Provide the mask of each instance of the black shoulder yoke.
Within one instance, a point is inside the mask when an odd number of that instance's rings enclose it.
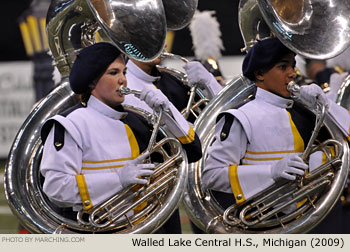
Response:
[[[41,130],[41,138],[44,145],[45,143],[48,135],[51,130],[51,128],[55,125],[54,137],[54,141],[53,143],[55,147],[56,150],[58,151],[62,149],[64,145],[64,139],[65,129],[63,125],[57,121],[53,119],[49,119],[51,120],[46,121]],[[66,110],[59,114],[60,115],[64,117],[65,117],[75,110],[79,108],[85,107],[80,103]]]
[[[220,134],[220,140],[222,141],[226,140],[229,135],[230,130],[234,120],[234,116],[232,114],[228,113],[223,113],[219,115],[217,119],[217,123],[222,117],[225,117],[225,121],[224,125]]]

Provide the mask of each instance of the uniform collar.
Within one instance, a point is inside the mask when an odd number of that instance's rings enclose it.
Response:
[[[91,95],[88,101],[88,105],[87,103],[88,108],[91,108],[106,116],[116,120],[119,120],[125,118],[127,114],[127,112],[121,112],[114,109],[110,107],[92,95]]]
[[[289,99],[281,97],[263,89],[258,87],[257,90],[256,95],[256,99],[261,99],[270,104],[274,105],[278,107],[285,108],[290,108],[293,106],[294,102],[292,99]]]
[[[136,77],[142,80],[143,80],[148,83],[152,83],[159,80],[160,78],[160,76],[155,77],[155,76],[150,75],[146,73],[133,62],[130,60],[129,60],[126,66],[127,66],[127,73],[129,72],[131,73]]]

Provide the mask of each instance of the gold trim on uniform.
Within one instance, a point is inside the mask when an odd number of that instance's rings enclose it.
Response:
[[[126,124],[124,124],[126,129],[127,135],[128,137],[131,150],[131,158],[133,159],[137,158],[140,154],[139,146],[135,136],[133,132],[130,127]]]
[[[249,154],[257,155],[262,154],[278,154],[291,153],[295,153],[299,151],[294,150],[278,151],[262,152],[258,152],[248,151],[247,149],[246,153]]]
[[[139,146],[137,142],[136,138],[133,132],[130,127],[126,124],[124,124],[127,132],[127,134],[129,141],[132,154],[132,159],[133,159],[137,158],[140,154]],[[140,212],[146,207],[147,207],[147,202],[143,202],[135,207],[133,210],[134,210],[134,214],[136,214]],[[133,200],[135,203],[140,197],[140,196],[136,196]],[[134,191],[135,189],[135,192],[140,185],[135,185],[133,188]],[[133,224],[137,224],[140,221],[144,219],[145,218],[141,218],[141,220],[139,220]]]
[[[187,134],[187,136],[179,137],[178,140],[183,144],[188,144],[193,142],[195,138],[195,133],[192,127],[192,126],[189,125],[190,128]]]
[[[297,152],[303,152],[305,148],[303,139],[302,138],[297,128],[292,120],[291,115],[288,111],[287,111],[289,118],[292,132],[294,139],[294,150]]]
[[[106,160],[96,161],[92,161],[84,160],[82,163],[96,164],[101,163],[105,163],[116,162],[123,161],[132,160],[133,158],[131,157],[129,158],[124,158],[118,159]]]
[[[239,182],[237,171],[238,165],[230,165],[228,171],[229,175],[229,179],[231,187],[237,203],[240,203],[245,201],[245,198]]]
[[[243,159],[247,160],[256,161],[266,161],[279,160],[283,159],[283,157],[269,158],[254,158],[244,157]]]
[[[128,138],[130,146],[131,152],[131,157],[127,158],[116,159],[108,160],[91,161],[87,160],[83,160],[82,164],[99,164],[115,162],[119,162],[123,161],[132,160],[136,158],[140,155],[139,145],[138,144],[135,136],[133,132],[130,127],[126,124],[124,124]],[[124,166],[124,164],[120,165],[103,166],[95,167],[82,167],[82,170],[94,170],[120,168]]]
[[[88,188],[85,179],[84,175],[80,174],[75,176],[77,183],[77,184],[80,194],[84,209],[88,211],[89,210],[93,207],[88,190]]]
[[[290,122],[291,129],[294,140],[294,150],[286,150],[276,151],[258,152],[246,150],[246,154],[255,155],[272,155],[281,154],[296,153],[300,153],[304,151],[304,142],[297,128],[292,120],[290,113],[287,111]],[[261,157],[246,157],[248,156],[243,157],[242,162],[243,160],[258,161],[274,161],[284,159],[280,155],[279,156]],[[247,164],[245,161],[243,164]]]
[[[117,165],[113,166],[109,166],[95,167],[82,167],[82,170],[100,170],[107,169],[120,168],[124,166],[125,165]]]

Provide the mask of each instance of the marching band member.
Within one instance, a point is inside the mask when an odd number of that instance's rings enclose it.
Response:
[[[327,60],[327,67],[336,70],[329,76],[330,82],[330,90],[328,94],[327,92],[327,96],[334,101],[336,101],[338,96],[338,92],[341,85],[349,74],[350,72],[350,58],[349,60],[350,53],[350,48],[348,48],[340,54],[333,58]]]
[[[189,97],[190,88],[186,86],[179,80],[177,78],[166,72],[161,72],[155,67],[161,63],[162,59],[160,56],[151,62],[141,62],[134,59],[130,59],[127,64],[128,71],[126,75],[129,87],[136,90],[155,90],[159,96],[165,95],[178,111],[181,111],[186,108]],[[197,83],[199,87],[207,91],[209,100],[210,99],[215,96],[223,87],[218,83],[213,75],[205,69],[203,65],[200,62],[195,61],[187,63],[184,67],[187,74],[189,85],[193,86]],[[149,112],[153,110],[144,102],[139,100],[134,95],[130,95],[125,98],[124,104],[128,104],[134,106],[142,108]],[[194,123],[195,118],[191,117],[187,120]]]
[[[125,74],[126,70],[124,57],[116,47],[108,43],[101,42],[85,48],[77,56],[69,77],[71,88],[77,94],[81,94],[82,102],[69,110],[48,120],[42,128],[42,139],[44,143],[43,155],[40,170],[45,179],[42,189],[52,202],[63,209],[68,208],[67,215],[72,216],[82,209],[88,210],[113,195],[133,184],[146,184],[147,180],[140,177],[148,177],[153,174],[154,164],[141,164],[148,154],[139,155],[147,148],[150,138],[152,128],[136,114],[124,111],[122,104],[125,98],[118,91],[120,87],[127,85]],[[157,110],[161,107],[164,111],[162,121],[167,125],[168,130],[176,136],[181,142],[186,151],[190,149],[187,153],[189,160],[196,161],[201,157],[201,148],[199,138],[192,132],[187,136],[190,127],[182,115],[171,110],[171,104],[164,96],[158,97],[157,90],[146,89],[141,92],[141,99],[151,108]]]
[[[126,65],[128,69],[126,76],[129,89],[142,90],[142,92],[152,94],[154,99],[165,99],[170,101],[169,106],[174,113],[178,113],[186,108],[189,97],[190,88],[184,85],[180,80],[168,73],[159,71],[155,66],[160,64],[162,59],[159,57],[150,62],[143,62],[132,59],[130,59]],[[198,62],[191,62],[186,65],[189,83],[191,86],[199,82],[203,88],[207,87],[213,97],[221,88],[221,85],[216,81],[215,77],[211,74]],[[170,225],[164,226],[164,233],[181,233],[180,215],[178,210],[176,210],[169,220]],[[141,108],[151,113],[152,113],[153,109],[143,101],[132,95],[127,95],[124,103],[132,106]],[[195,133],[191,125],[188,131],[189,136]],[[190,115],[188,121],[193,123],[196,118]],[[205,81],[201,83],[199,79],[202,76],[206,76]],[[190,164],[193,160],[189,160]]]
[[[248,200],[255,195],[280,180],[295,180],[296,175],[303,175],[306,169],[311,168],[300,157],[310,139],[315,123],[315,115],[308,110],[301,104],[291,99],[291,95],[287,88],[287,84],[297,76],[294,69],[295,63],[295,54],[287,48],[276,38],[270,38],[257,42],[249,51],[245,57],[242,65],[243,75],[255,82],[257,89],[255,99],[236,109],[231,109],[218,115],[215,133],[215,139],[208,151],[208,157],[202,175],[203,188],[234,195],[230,204],[235,202],[240,203]],[[316,99],[322,101],[328,108],[327,114],[342,131],[345,136],[349,137],[350,121],[349,112],[328,99],[318,85],[313,84],[301,86],[299,98],[303,104],[310,109],[316,108]]]
[[[307,76],[322,88],[326,94],[329,99],[336,102],[338,90],[348,74],[339,64],[332,66],[334,67],[327,66],[327,60],[322,60],[306,59],[305,62]]]
[[[182,110],[186,108],[189,97],[190,88],[184,85],[180,80],[168,73],[159,71],[155,66],[160,64],[163,58],[159,57],[150,62],[142,62],[134,59],[130,59],[127,64],[128,71],[126,75],[129,89],[140,90],[146,93],[151,92],[153,96],[151,99],[170,100],[170,109],[175,114],[179,114]],[[200,62],[189,62],[184,66],[187,72],[188,80],[190,85],[198,84],[199,87],[207,90],[210,99],[217,94],[222,88],[213,75],[205,69]],[[181,233],[181,227],[179,213],[177,209],[169,220],[173,225],[164,226],[165,230],[164,233]],[[141,108],[152,113],[153,109],[144,102],[133,95],[129,95],[125,97],[125,104]],[[183,123],[189,126],[188,135],[193,135],[193,128],[186,122]],[[192,124],[196,118],[190,114],[188,120]],[[193,160],[189,160],[190,164]]]

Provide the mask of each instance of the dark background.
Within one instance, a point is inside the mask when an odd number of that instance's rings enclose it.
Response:
[[[221,53],[224,55],[243,55],[239,50],[244,47],[244,43],[239,29],[238,20],[238,10],[239,0],[198,0],[198,8],[200,11],[207,10],[216,10],[216,17],[220,25],[220,29],[222,34],[222,38],[225,50]],[[176,31],[174,43],[172,48],[172,52],[180,55],[187,56],[193,56],[192,41],[188,27],[179,31]]]
[[[27,58],[18,25],[17,20],[20,15],[25,9],[29,7],[31,0],[2,0],[0,3],[0,22],[1,26],[0,49],[0,61],[26,60]]]
[[[0,48],[0,61],[5,61],[28,60],[26,55],[17,20],[22,13],[29,7],[31,0],[2,0],[0,3],[0,22],[2,25],[1,29]],[[243,48],[243,41],[239,31],[238,20],[238,8],[239,0],[198,0],[198,10],[215,10],[217,19],[220,24],[220,28],[222,33],[222,38],[225,49],[222,53],[225,55],[241,55],[240,48]],[[184,56],[193,56],[192,41],[188,27],[179,31],[176,31],[172,49],[172,52]]]

